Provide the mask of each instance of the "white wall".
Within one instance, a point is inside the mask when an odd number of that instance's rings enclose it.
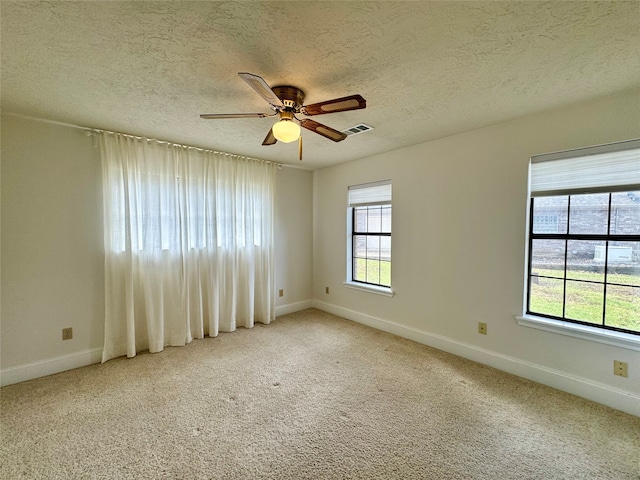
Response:
[[[0,365],[3,385],[100,361],[103,340],[104,322],[104,273],[101,170],[99,151],[83,130],[6,115],[1,120],[1,267]],[[284,289],[285,296],[276,300],[278,313],[311,305],[312,226],[311,222],[312,174],[308,171],[284,168],[278,171],[276,186],[276,272],[278,288]],[[73,327],[73,340],[61,341],[61,329]]]
[[[3,115],[1,126],[2,144],[2,234],[1,247],[2,281],[1,354],[0,359],[3,371],[3,382],[14,373],[4,371],[10,367],[41,368],[45,374],[56,370],[51,362],[61,364],[71,361],[68,357],[82,358],[83,362],[98,361],[103,339],[104,295],[101,167],[98,149],[92,147],[92,139],[79,130]],[[60,330],[72,326],[74,339],[62,342]]]
[[[574,106],[465,133],[314,172],[314,306],[376,327],[549,384],[640,415],[640,352],[519,326],[513,317],[522,314],[528,160],[531,155],[640,137],[640,97],[637,90]],[[346,288],[342,284],[346,276],[346,210],[348,185],[392,178],[393,196],[392,281],[395,296],[391,298]],[[614,358],[629,362],[629,378],[615,377],[612,372]],[[477,334],[477,321],[488,323],[487,336]],[[330,295],[325,294],[325,285],[330,287]]]
[[[278,171],[276,186],[276,230],[275,234],[276,250],[276,284],[278,290],[283,290],[283,297],[276,297],[276,311],[278,315],[309,308],[311,304],[312,294],[312,249],[313,245],[312,226],[312,172],[288,167],[284,167]]]

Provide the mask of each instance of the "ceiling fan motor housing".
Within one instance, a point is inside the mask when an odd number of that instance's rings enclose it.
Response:
[[[303,104],[305,95],[303,91],[293,86],[278,86],[271,88],[277,97],[281,99],[285,107],[284,110],[298,113]]]

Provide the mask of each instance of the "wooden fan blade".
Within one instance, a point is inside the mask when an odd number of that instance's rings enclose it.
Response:
[[[273,115],[262,113],[233,113],[231,114],[201,114],[200,117],[204,119],[219,119],[240,118],[264,118]]]
[[[304,128],[308,129],[335,142],[339,142],[347,138],[347,135],[343,133],[325,125],[319,123],[313,120],[305,119],[300,120],[300,125]]]
[[[332,113],[366,108],[366,100],[360,95],[353,95],[349,96],[322,102],[305,106],[301,109],[302,113],[309,116]]]
[[[272,128],[271,130],[270,128],[269,132],[262,143],[263,146],[272,145],[276,143],[278,141],[277,140],[273,134]]]
[[[300,135],[299,140],[299,144],[298,148],[299,152],[299,160],[302,161],[302,135]]]
[[[252,88],[267,101],[270,105],[277,106],[284,106],[282,102],[262,77],[253,74],[244,72],[241,72],[237,74]]]

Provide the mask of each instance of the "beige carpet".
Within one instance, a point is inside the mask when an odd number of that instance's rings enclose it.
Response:
[[[640,479],[640,419],[611,409],[316,310],[282,316],[274,323],[194,342],[190,345],[130,359],[124,358],[2,388],[1,405],[0,477],[39,479],[421,479]]]

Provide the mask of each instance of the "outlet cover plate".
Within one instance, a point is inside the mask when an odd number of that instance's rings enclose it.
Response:
[[[68,327],[70,328],[66,328],[62,329],[62,340],[69,340],[73,338],[73,334],[72,327]]]
[[[623,377],[628,378],[628,366],[627,362],[619,361],[618,360],[614,360],[614,375]]]

